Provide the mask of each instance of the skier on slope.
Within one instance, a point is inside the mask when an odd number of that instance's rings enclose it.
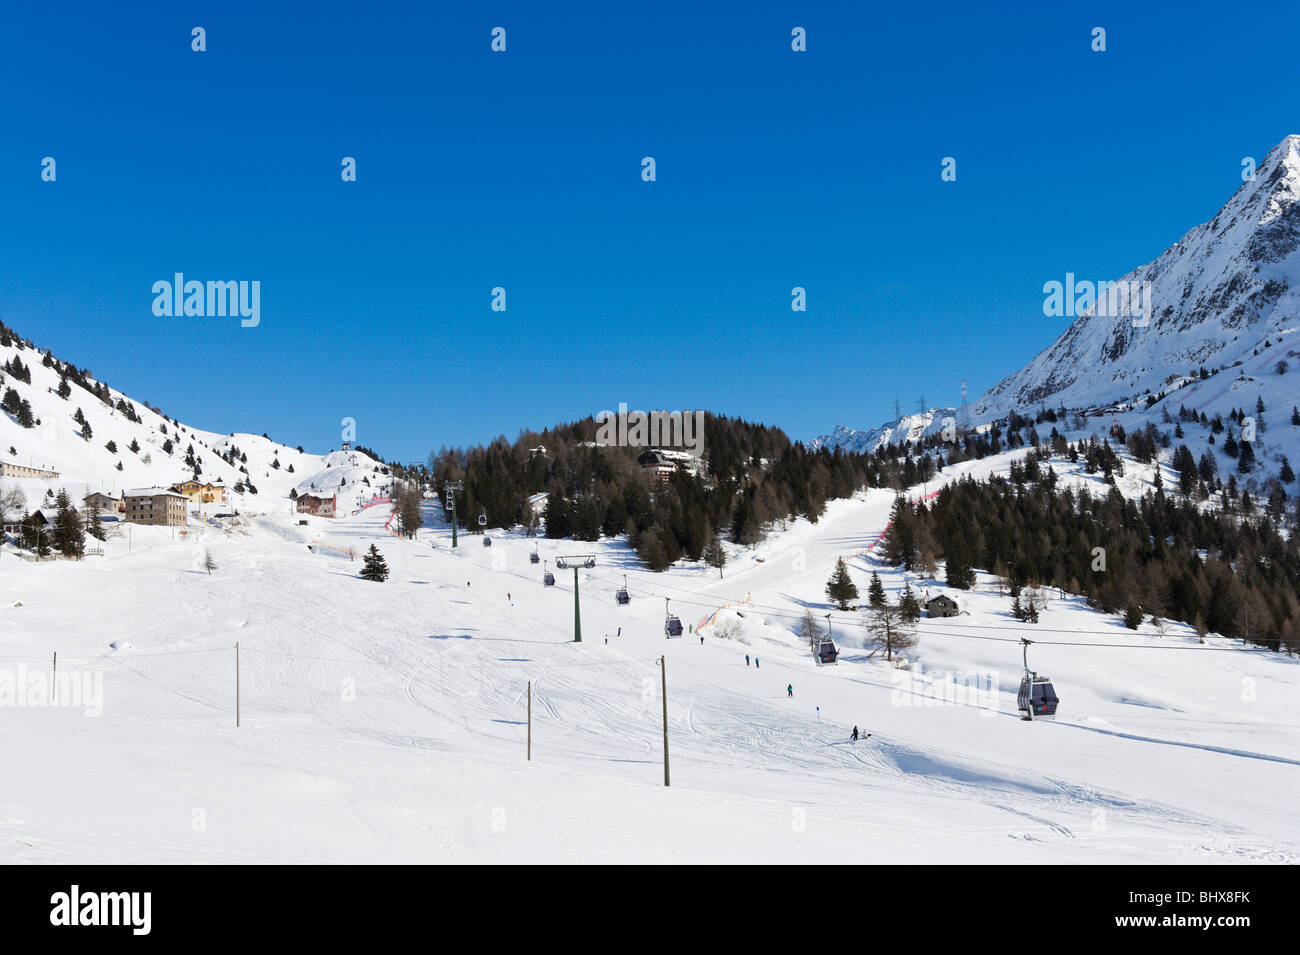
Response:
[[[788,699],[793,697],[793,688],[791,683],[787,688]]]
[[[859,731],[857,726],[855,725],[852,730],[851,737],[852,741],[857,741],[859,738]]]
[[[747,668],[750,664],[750,657],[747,653],[745,656],[746,664]]]
[[[755,655],[754,661],[754,665],[756,669],[759,668],[759,658]]]

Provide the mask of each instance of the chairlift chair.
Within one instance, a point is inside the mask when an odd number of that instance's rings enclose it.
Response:
[[[664,629],[667,638],[675,637],[679,637],[683,635],[683,626],[679,618],[669,612],[669,600],[665,597],[666,615]]]
[[[1024,653],[1024,671],[1017,695],[1017,705],[1023,720],[1029,721],[1041,719],[1054,720],[1059,700],[1050,678],[1029,670],[1027,662],[1027,648],[1033,641],[1022,638]]]

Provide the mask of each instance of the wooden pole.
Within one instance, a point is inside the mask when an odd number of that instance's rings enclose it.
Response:
[[[51,682],[51,698],[53,701],[56,690],[57,660],[57,651],[53,651]]]
[[[669,760],[667,690],[666,685],[666,657],[660,657],[662,684],[663,712],[664,758],[664,787],[670,787]]]
[[[240,676],[239,653],[239,642],[237,641],[235,645],[236,657],[236,723],[237,729],[240,725]]]
[[[531,679],[528,683],[527,716],[527,760],[531,761],[531,714],[532,708]]]

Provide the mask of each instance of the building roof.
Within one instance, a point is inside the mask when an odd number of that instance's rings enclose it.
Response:
[[[130,489],[123,492],[124,497],[143,497],[168,496],[184,498],[186,496],[175,492],[167,488],[157,487],[149,487],[147,488]]]

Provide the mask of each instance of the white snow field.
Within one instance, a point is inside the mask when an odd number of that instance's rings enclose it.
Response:
[[[240,531],[192,524],[183,540],[164,528],[134,527],[131,539],[110,538],[104,557],[31,564],[0,554],[0,690],[11,687],[0,713],[0,861],[37,863],[316,862],[871,862],[1042,863],[1295,862],[1300,856],[1300,823],[1292,798],[1300,781],[1300,669],[1295,660],[1211,636],[1204,648],[1182,627],[1160,637],[1147,624],[1138,634],[1070,599],[1051,599],[1037,628],[1016,623],[990,580],[958,598],[967,615],[924,622],[909,674],[867,657],[854,613],[833,613],[841,663],[819,668],[796,634],[804,608],[825,619],[824,585],[836,556],[865,552],[885,525],[893,494],[878,490],[832,504],[820,523],[795,522],[753,550],[736,548],[725,571],[681,566],[658,576],[641,569],[624,543],[551,541],[498,532],[490,549],[470,533],[451,551],[449,529],[430,515],[416,542],[385,534],[386,505],[337,521],[265,514]],[[1062,701],[1056,722],[1022,722],[1015,711],[1023,632],[1037,639],[1029,663],[1052,676]],[[102,676],[102,714],[86,716],[87,705],[40,706],[37,691],[12,692],[19,678],[43,682],[56,649],[60,679]],[[664,595],[688,626],[729,600],[750,599],[718,616],[741,622],[736,638],[663,637]],[[583,643],[573,644],[573,571],[559,571],[552,589],[527,557],[534,547],[552,564],[558,554],[596,554],[596,567],[580,571]],[[923,679],[997,679],[992,707],[977,698],[940,706]],[[359,580],[360,563],[331,555],[375,542],[393,570],[384,584]],[[666,657],[672,788],[663,787],[660,655]],[[863,596],[874,559],[856,555],[848,562]],[[1007,465],[1007,456],[948,469],[984,474]],[[240,643],[241,726],[235,728],[235,641]],[[526,761],[527,681],[532,680],[532,762]],[[613,598],[626,572],[633,601],[623,608]],[[902,586],[901,574],[880,570],[890,590]],[[855,724],[872,737],[848,741]],[[916,586],[954,594],[933,580]]]

